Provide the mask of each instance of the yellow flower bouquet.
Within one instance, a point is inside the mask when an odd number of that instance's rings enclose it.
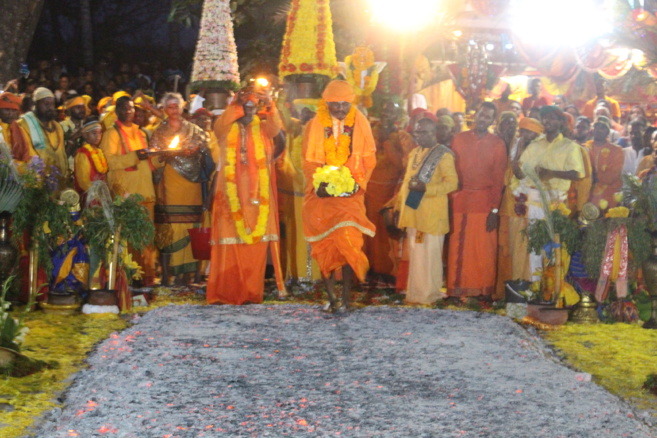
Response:
[[[324,166],[317,168],[313,176],[313,185],[316,191],[322,183],[327,183],[326,192],[330,195],[336,197],[342,196],[353,193],[356,188],[356,183],[349,168],[345,166],[338,166],[324,165]]]

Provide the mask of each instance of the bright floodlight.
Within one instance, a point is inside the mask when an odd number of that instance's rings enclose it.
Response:
[[[534,1],[522,0],[513,0],[510,6],[512,30],[521,40],[525,42],[556,46],[565,45],[579,45],[598,38],[613,31],[609,12],[604,6],[600,7],[599,2],[595,0],[553,0],[538,7]]]
[[[401,32],[405,32],[422,29],[432,23],[435,19],[441,2],[437,0],[368,0],[373,21],[378,22],[394,30]]]

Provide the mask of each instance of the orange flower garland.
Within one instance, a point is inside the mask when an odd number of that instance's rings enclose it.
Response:
[[[356,109],[354,105],[351,106],[350,110],[344,120],[344,127],[343,131],[339,136],[336,147],[336,141],[333,135],[333,121],[326,103],[322,102],[318,107],[317,114],[325,132],[324,150],[325,154],[326,164],[333,166],[343,166],[347,161],[350,155],[351,136],[355,121]]]
[[[89,151],[95,168],[99,173],[104,174],[108,172],[108,166],[106,158],[101,150],[92,146],[88,144],[85,144],[84,147],[87,151]]]
[[[242,208],[237,190],[236,177],[236,165],[240,140],[240,128],[237,122],[233,124],[227,138],[227,148],[226,157],[227,163],[225,168],[226,188],[231,212],[238,236],[247,244],[259,243],[266,231],[269,217],[269,197],[270,183],[265,146],[261,136],[260,120],[256,115],[247,129],[251,130],[255,148],[255,156],[258,169],[259,200],[259,210],[255,229],[247,233]]]

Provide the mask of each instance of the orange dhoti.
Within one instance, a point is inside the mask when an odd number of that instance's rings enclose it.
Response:
[[[365,279],[366,274],[369,268],[369,263],[367,258],[362,250],[363,246],[363,235],[361,231],[353,227],[346,226],[337,229],[321,240],[310,244],[311,246],[311,255],[317,262],[324,276],[328,277],[330,273],[346,265],[351,266],[357,276],[361,281]]]
[[[486,231],[486,220],[489,213],[459,213],[453,212],[453,218],[452,231],[449,243],[448,270],[448,283],[447,292],[449,296],[461,297],[487,295],[491,296],[495,290],[497,245],[497,230],[490,232]]]
[[[386,228],[383,216],[380,212],[384,207],[394,196],[399,177],[398,177],[391,182],[385,183],[376,182],[371,180],[368,186],[368,191],[365,197],[365,202],[368,219],[375,224],[375,228],[380,231],[373,237],[366,237],[365,251],[370,262],[371,268],[375,273],[389,275],[395,275],[395,270],[389,234],[383,230]]]
[[[247,302],[254,303],[261,303],[263,299],[265,270],[269,246],[269,242],[261,242],[254,244],[212,245],[212,260],[222,269],[210,269],[207,288],[207,301],[210,305],[219,303],[240,305]]]

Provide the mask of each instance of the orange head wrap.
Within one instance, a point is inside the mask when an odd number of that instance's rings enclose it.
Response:
[[[21,104],[23,99],[21,97],[9,92],[4,92],[0,94],[0,108],[12,109],[20,111]]]
[[[522,118],[519,122],[519,129],[525,129],[538,134],[542,134],[544,131],[544,127],[541,122],[533,118]]]
[[[82,96],[77,96],[67,100],[65,103],[65,109],[69,109],[75,106],[81,105],[86,106],[86,102]]]
[[[111,98],[112,97],[108,96],[100,99],[100,100],[98,103],[97,108],[99,113],[103,113],[104,110],[107,105],[111,100]]]
[[[353,102],[355,98],[355,94],[352,86],[348,82],[341,80],[334,80],[329,83],[325,89],[322,94],[322,98],[327,102]]]
[[[122,90],[115,92],[112,96],[112,101],[114,105],[120,97],[127,97],[131,98],[131,95],[128,93]]]

